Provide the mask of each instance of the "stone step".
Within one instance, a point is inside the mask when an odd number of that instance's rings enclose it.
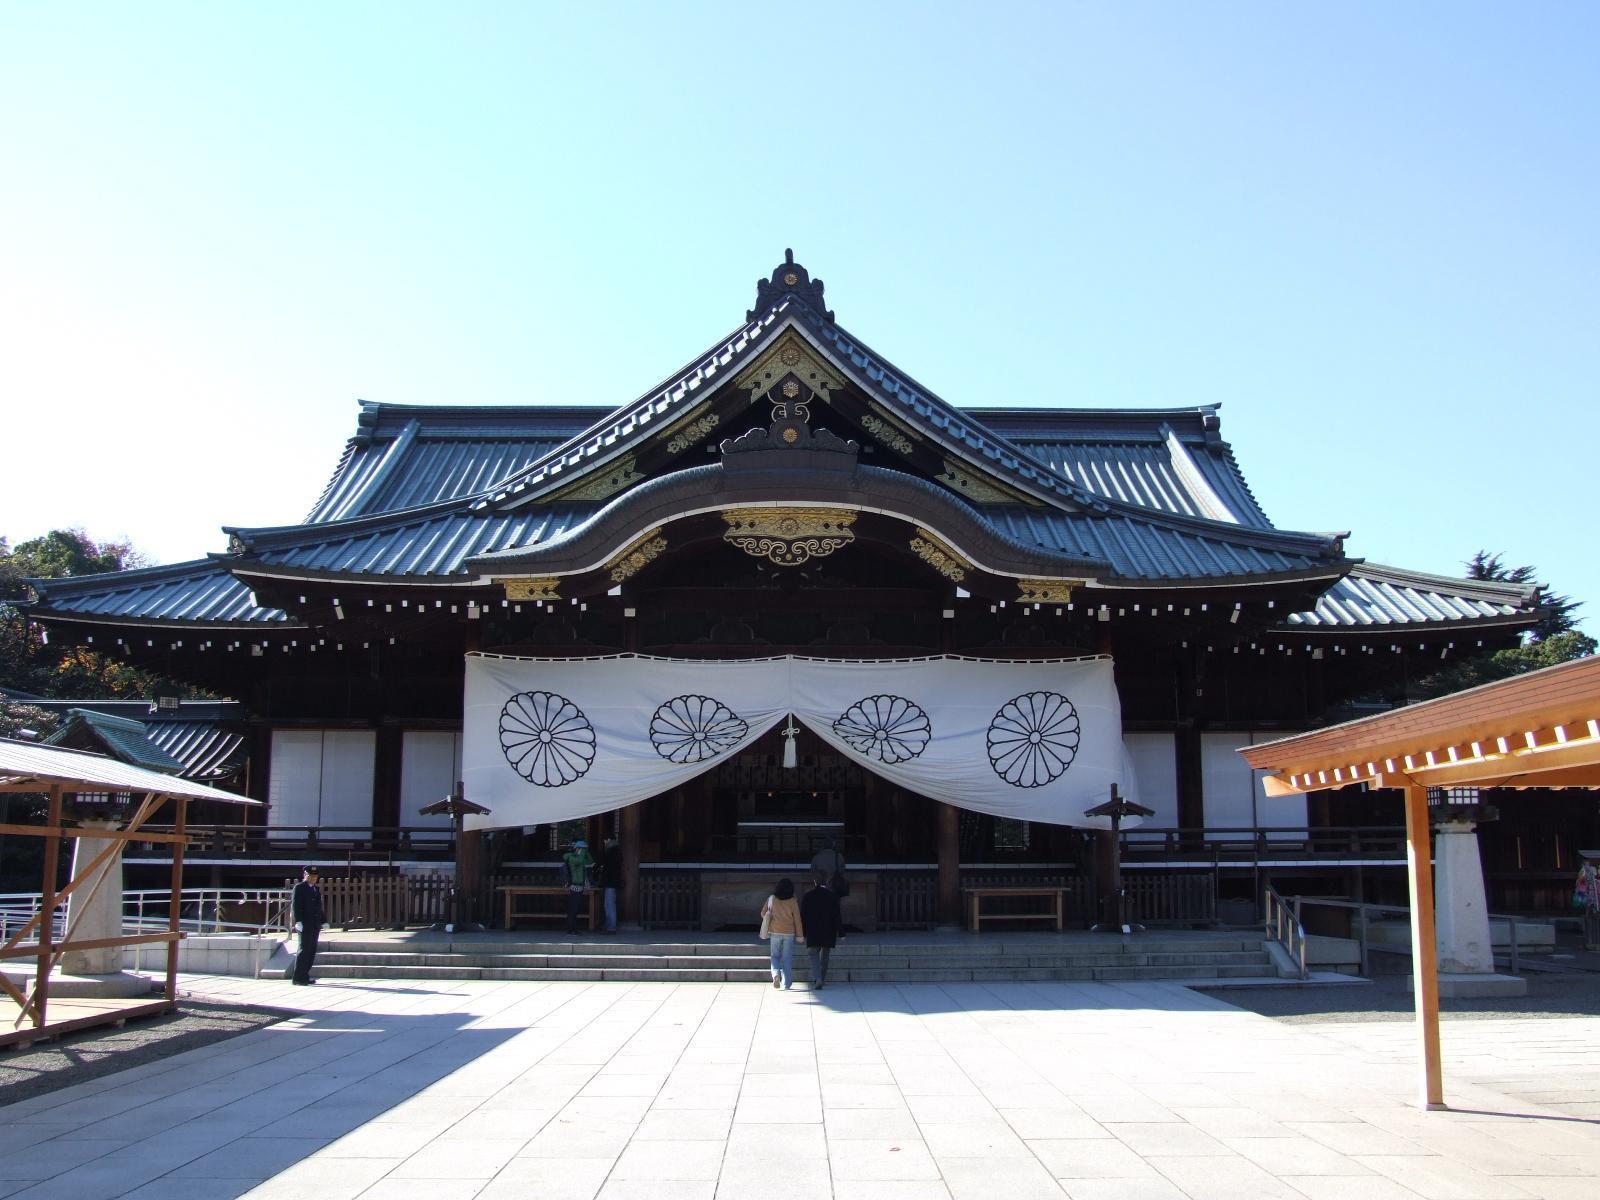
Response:
[[[771,979],[769,969],[669,969],[626,967],[583,968],[569,967],[446,968],[417,966],[395,966],[376,969],[336,964],[325,965],[319,960],[315,973],[325,979],[489,980],[494,981],[575,982],[767,983]],[[1061,982],[1151,982],[1191,979],[1253,978],[1270,973],[1259,966],[1163,968],[980,967],[974,968],[926,967],[891,970],[855,967],[844,970],[830,965],[831,982],[871,983],[1052,981]],[[805,981],[809,972],[796,966],[795,979]]]
[[[1105,935],[1105,945],[1079,940],[1055,945],[1044,941],[1016,942],[961,942],[910,944],[880,943],[847,939],[836,952],[862,956],[884,955],[899,958],[940,958],[956,954],[972,958],[1006,958],[1058,954],[1118,957],[1132,955],[1258,953],[1262,938],[1173,941],[1138,937],[1123,941],[1120,935]],[[403,950],[393,941],[359,941],[335,935],[323,938],[322,953],[401,953],[426,954],[604,956],[619,954],[662,957],[764,955],[767,948],[753,937],[747,942],[722,942],[540,941],[536,942],[459,940]]]
[[[319,953],[318,966],[380,972],[392,968],[423,968],[464,971],[546,968],[589,970],[764,970],[769,958],[763,950],[740,955],[657,956],[644,954],[558,955],[355,953],[339,950]],[[1200,967],[1247,966],[1262,974],[1271,960],[1264,951],[1254,953],[1138,955],[1119,956],[1052,954],[1011,955],[1001,959],[954,953],[938,959],[836,952],[831,958],[831,969],[890,972],[925,969],[960,971],[1042,969],[1074,970],[1127,969],[1134,970]]]

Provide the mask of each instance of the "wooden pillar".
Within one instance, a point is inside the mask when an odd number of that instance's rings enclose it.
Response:
[[[172,797],[176,812],[173,831],[177,838],[172,844],[171,895],[169,914],[169,933],[174,936],[167,946],[165,997],[170,1002],[175,1002],[177,991],[177,975],[179,963],[179,944],[176,937],[180,931],[181,906],[188,799],[183,797]]]
[[[1433,876],[1426,788],[1422,784],[1408,783],[1404,787],[1413,968],[1413,984],[1419,1045],[1422,1060],[1421,1107],[1430,1110],[1444,1109],[1439,1027],[1439,1002]]]
[[[620,809],[619,835],[622,861],[622,887],[619,899],[619,921],[631,926],[640,924],[642,908],[641,883],[641,817],[643,800]]]
[[[63,792],[60,784],[50,787],[46,824],[50,832],[45,839],[41,887],[41,919],[38,934],[38,952],[34,987],[31,997],[34,1007],[36,1028],[43,1028],[47,1019],[48,985],[54,951],[53,911],[56,903],[63,808]]]
[[[959,808],[936,800],[937,859],[938,867],[936,921],[941,926],[961,926]]]
[[[1118,839],[1120,835],[1118,831],[1100,829],[1092,831],[1094,852],[1094,875],[1093,879],[1095,898],[1090,925],[1109,923],[1114,905],[1113,898],[1121,888]]]
[[[1177,822],[1180,828],[1193,831],[1201,829],[1206,825],[1203,766],[1203,743],[1200,730],[1190,726],[1175,730],[1174,739]]]

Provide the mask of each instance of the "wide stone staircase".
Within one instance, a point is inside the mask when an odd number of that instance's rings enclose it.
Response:
[[[1267,979],[1279,976],[1258,935],[1146,934],[1126,936],[1078,934],[1052,938],[1007,939],[1004,935],[928,941],[849,938],[832,954],[828,982],[1116,981]],[[559,981],[769,982],[767,946],[751,936],[750,941],[511,941],[498,934],[408,942],[399,938],[365,940],[347,935],[324,939],[314,971],[322,978]],[[807,979],[808,967],[803,948],[796,947],[796,978]],[[282,968],[263,971],[264,976],[282,975]]]

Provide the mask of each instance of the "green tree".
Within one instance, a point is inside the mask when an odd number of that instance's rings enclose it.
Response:
[[[1419,683],[1416,690],[1422,699],[1436,697],[1595,654],[1598,643],[1576,627],[1575,613],[1582,603],[1556,593],[1538,578],[1537,568],[1531,565],[1506,566],[1502,554],[1479,551],[1466,563],[1468,579],[1533,585],[1540,618],[1522,645],[1469,657],[1442,669]]]
[[[85,647],[47,643],[38,629],[32,627],[15,602],[27,596],[27,578],[52,578],[120,571],[145,565],[143,557],[126,542],[96,543],[81,529],[55,530],[10,548],[5,538],[0,538],[0,685],[51,698],[148,698],[163,679]]]

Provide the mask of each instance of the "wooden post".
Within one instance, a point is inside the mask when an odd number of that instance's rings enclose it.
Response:
[[[169,911],[169,930],[174,936],[167,946],[165,995],[168,1001],[175,1001],[179,958],[179,943],[176,935],[180,932],[181,900],[183,881],[183,867],[188,800],[183,797],[173,797],[176,806],[174,832],[178,838],[172,845],[171,896]]]
[[[937,923],[943,926],[961,926],[959,808],[935,800],[936,810],[938,880],[937,885]]]
[[[57,901],[57,883],[63,812],[63,794],[61,785],[55,784],[50,787],[46,826],[52,831],[45,840],[41,887],[41,920],[38,935],[38,953],[34,988],[32,994],[35,1028],[44,1028],[47,1018],[48,986],[53,957],[53,911]]]
[[[1428,1110],[1444,1109],[1439,1027],[1439,1001],[1433,879],[1426,786],[1408,782],[1404,787],[1413,967],[1413,986],[1422,1070],[1421,1106]]]
[[[641,813],[643,800],[624,807],[620,812],[619,833],[622,862],[622,886],[619,901],[619,918],[622,923],[631,926],[638,925],[642,920],[641,871]]]

